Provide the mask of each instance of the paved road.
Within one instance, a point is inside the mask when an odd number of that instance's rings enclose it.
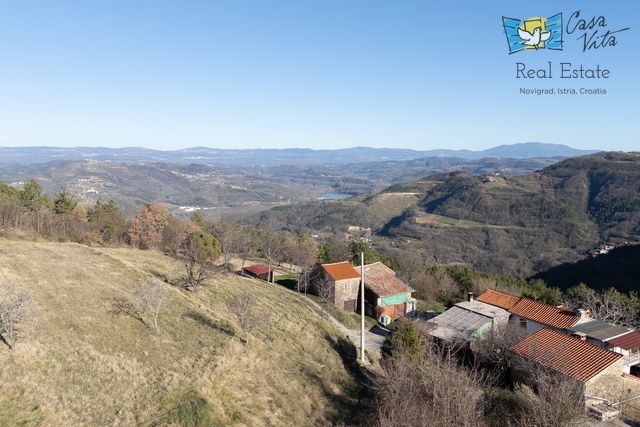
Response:
[[[382,344],[389,333],[389,331],[375,326],[370,330],[365,332],[365,348],[370,351],[375,351],[380,352]],[[346,336],[359,348],[360,344],[360,330],[355,331],[347,330]]]

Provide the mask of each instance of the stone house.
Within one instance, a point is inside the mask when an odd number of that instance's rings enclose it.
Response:
[[[551,328],[560,331],[591,320],[588,316],[588,312],[584,311],[574,311],[564,307],[559,307],[539,302],[529,298],[515,296],[491,289],[489,289],[476,298],[475,300],[496,306],[507,310],[510,314],[509,322],[518,325],[526,331],[527,335],[532,334],[544,328]]]
[[[365,306],[367,315],[381,321],[382,315],[395,320],[414,310],[415,310],[415,299],[411,297],[411,293],[415,290],[409,287],[396,277],[396,273],[381,262],[364,265]],[[360,272],[360,267],[357,267],[355,271]]]
[[[312,272],[310,280],[312,291],[322,297],[324,292],[324,296],[329,298],[337,308],[346,312],[355,312],[357,307],[357,300],[361,278],[360,273],[347,261],[337,263],[323,264]]]
[[[549,328],[543,328],[512,346],[508,350],[512,362],[511,375],[514,382],[522,382],[531,374],[532,368],[528,363],[542,366],[565,375],[574,380],[582,388],[586,404],[596,404],[608,399],[622,388],[623,382],[623,364],[622,355],[587,342],[583,340]]]

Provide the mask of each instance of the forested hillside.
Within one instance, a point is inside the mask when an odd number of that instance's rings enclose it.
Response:
[[[557,287],[563,290],[582,283],[593,289],[600,290],[605,290],[613,286],[621,292],[638,292],[640,288],[640,244],[631,246],[622,246],[614,249],[608,253],[586,258],[575,263],[562,264],[547,271],[538,274],[534,277],[541,279],[553,287]]]
[[[554,163],[561,158],[513,159],[488,159],[474,160],[455,158],[428,158],[406,161],[391,161],[342,165],[275,165],[268,162],[258,165],[249,164],[229,165],[171,163],[144,163],[86,160],[64,161],[59,160],[46,163],[24,164],[0,164],[0,179],[19,189],[29,179],[36,179],[51,196],[63,185],[84,207],[94,204],[99,197],[105,200],[114,200],[127,214],[132,214],[146,203],[163,203],[170,212],[177,213],[180,206],[197,206],[211,210],[211,214],[219,216],[234,213],[251,213],[268,209],[276,205],[292,203],[313,199],[325,193],[372,194],[395,183],[409,181],[439,172],[461,170],[477,173],[503,172],[513,174],[527,173]],[[360,160],[355,155],[351,161]]]
[[[577,262],[601,242],[620,244],[624,241],[640,241],[640,153],[600,153],[566,160],[533,173],[516,176],[497,174],[478,175],[460,172],[433,175],[414,182],[395,185],[382,192],[388,196],[359,197],[339,202],[314,202],[269,212],[253,219],[258,223],[266,219],[277,220],[286,228],[309,228],[316,232],[346,232],[348,226],[371,227],[374,233],[373,242],[380,251],[389,254],[418,254],[428,263],[451,264],[462,263],[476,269],[521,277],[527,277],[565,262]]]

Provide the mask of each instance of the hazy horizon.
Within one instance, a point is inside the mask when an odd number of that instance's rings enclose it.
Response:
[[[46,2],[40,0],[3,5],[4,25],[0,27],[4,66],[0,73],[3,101],[0,105],[0,146],[145,148],[171,150],[202,146],[223,149],[291,148],[336,149],[361,146],[376,148],[400,147],[415,150],[445,149],[478,151],[532,140],[586,150],[632,151],[637,147],[636,113],[639,88],[635,72],[639,59],[633,18],[640,9],[638,2],[624,1],[613,4],[561,1],[532,8],[526,3],[499,2],[459,4],[453,3],[338,1],[315,3],[280,0],[261,2],[256,0],[167,2],[81,1]],[[549,17],[562,12],[566,23],[577,10],[585,22],[602,16],[607,26],[564,34],[563,51],[543,49],[509,54],[501,18]],[[562,62],[577,68],[610,70],[607,78],[560,78]],[[550,89],[605,89],[603,95],[523,95],[522,90]],[[607,31],[616,32],[616,45],[583,50],[581,45],[597,29],[596,40]],[[553,68],[553,78],[516,78],[518,63],[530,70]]]

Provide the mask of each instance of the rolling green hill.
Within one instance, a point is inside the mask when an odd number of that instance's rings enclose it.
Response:
[[[87,425],[156,426],[200,425],[289,426],[351,424],[366,411],[367,394],[351,364],[353,348],[331,324],[323,320],[297,297],[280,287],[234,275],[221,275],[196,294],[170,286],[183,280],[182,265],[157,252],[112,248],[96,248],[73,244],[0,240],[0,280],[12,279],[36,298],[37,323],[19,329],[15,353],[0,342],[0,362],[3,367],[0,376],[0,425],[51,426]],[[132,298],[139,282],[160,279],[170,291],[173,301],[161,311],[159,319],[160,333],[154,331],[148,311],[139,319],[119,309],[119,302]],[[257,297],[257,308],[270,320],[253,332],[249,345],[242,342],[244,335],[224,303],[228,297],[246,291]]]

